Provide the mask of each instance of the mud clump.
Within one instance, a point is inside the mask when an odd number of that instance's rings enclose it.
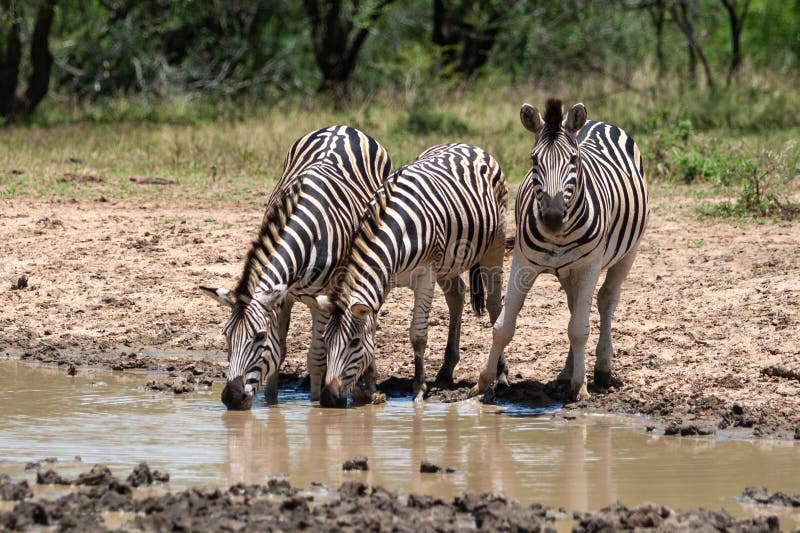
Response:
[[[343,463],[342,468],[343,471],[369,471],[368,462],[367,457],[359,457],[353,459],[347,460]]]
[[[788,507],[796,508],[800,508],[800,493],[784,493],[779,491],[771,492],[766,487],[748,487],[743,492],[740,498],[745,503],[750,503]]]
[[[195,391],[195,385],[182,376],[180,376],[173,379],[167,380],[150,380],[145,386],[148,390],[171,392],[175,394],[183,394]]]
[[[43,472],[41,470],[37,471],[36,482],[39,485],[68,485],[72,484],[72,482],[64,478],[59,474],[53,470],[49,469]]]
[[[579,523],[571,530],[575,533],[584,533],[602,531],[687,531],[691,530],[741,532],[779,532],[779,522],[777,516],[764,516],[742,519],[735,519],[725,511],[713,511],[701,508],[687,511],[676,511],[668,508],[647,503],[635,508],[630,508],[618,503],[594,512],[576,514],[575,518]]]
[[[447,467],[442,467],[436,464],[426,460],[423,460],[420,465],[420,473],[446,473],[448,474],[457,472],[454,468]]]
[[[168,482],[170,477],[168,473],[163,473],[157,470],[151,470],[146,462],[143,462],[136,466],[129,476],[127,477],[126,482],[133,487],[148,486],[157,483],[164,483]]]
[[[26,480],[18,482],[14,481],[6,474],[0,474],[0,500],[20,501],[33,496],[33,493]]]
[[[701,436],[712,435],[716,432],[716,428],[711,424],[707,422],[698,420],[690,420],[686,421],[678,419],[679,420],[669,420],[665,426],[664,433],[666,435],[695,436]]]

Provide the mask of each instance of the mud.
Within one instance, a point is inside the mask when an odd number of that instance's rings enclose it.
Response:
[[[554,532],[555,519],[567,520],[565,509],[547,508],[539,504],[524,506],[499,494],[466,492],[447,500],[419,494],[404,495],[358,481],[348,481],[335,489],[319,484],[303,489],[294,488],[284,479],[271,479],[265,484],[236,484],[225,490],[217,488],[193,488],[173,493],[145,494],[136,493],[131,485],[111,475],[105,465],[96,465],[78,478],[94,479],[98,482],[56,499],[31,497],[30,490],[15,499],[22,500],[9,511],[0,512],[0,529],[11,531],[20,531],[43,527],[65,530],[103,531],[110,530],[102,517],[112,512],[123,518],[117,530],[172,531],[194,531],[255,529],[270,531],[307,529],[345,531],[460,531],[464,530]],[[779,518],[773,515],[736,519],[724,511],[701,509],[678,511],[648,503],[634,509],[616,504],[595,512],[574,514],[574,532],[608,531],[680,531],[693,530],[747,532],[768,532],[780,530]],[[138,466],[132,475],[148,466],[144,464]],[[5,486],[10,480],[1,478],[0,486]]]
[[[201,388],[225,374],[223,326],[229,312],[198,292],[197,285],[233,287],[240,272],[242,261],[262,216],[267,191],[254,192],[252,199],[238,202],[202,203],[132,199],[68,200],[17,198],[0,201],[0,286],[0,350],[69,368],[99,365],[119,370],[155,370],[163,373],[162,390]],[[651,221],[636,262],[624,288],[614,324],[614,381],[609,389],[590,387],[590,400],[566,406],[570,410],[642,414],[655,418],[658,431],[678,419],[679,434],[696,434],[691,427],[744,431],[750,436],[791,439],[800,434],[800,336],[800,224],[777,222],[733,225],[695,218],[692,199],[654,188]],[[496,401],[522,401],[532,406],[564,402],[562,393],[552,381],[563,366],[567,349],[565,297],[554,277],[541,277],[536,283],[519,318],[516,336],[507,349],[511,388],[497,392]],[[393,290],[381,312],[377,360],[380,379],[408,380],[413,374],[413,359],[407,336],[409,291]],[[488,352],[491,332],[486,319],[465,313],[456,388],[431,392],[430,400],[455,401],[475,380]],[[304,375],[310,316],[302,305],[296,305],[290,329],[285,374]],[[426,364],[431,377],[441,364],[447,333],[447,312],[443,297],[434,298]],[[590,379],[599,318],[593,311],[587,363]],[[152,355],[167,350],[172,356]]]
[[[741,500],[746,503],[753,503],[767,505],[772,505],[797,508],[800,507],[800,493],[786,493],[779,491],[771,492],[765,487],[748,487],[743,492],[741,496]]]
[[[585,513],[575,516],[579,523],[572,529],[573,533],[584,533],[606,531],[636,531],[651,530],[663,532],[696,531],[719,531],[747,533],[756,532],[780,532],[779,519],[775,516],[764,516],[742,519],[736,519],[724,511],[715,511],[701,508],[687,511],[677,511],[661,506],[646,504],[636,508],[630,508],[617,503],[592,513]]]

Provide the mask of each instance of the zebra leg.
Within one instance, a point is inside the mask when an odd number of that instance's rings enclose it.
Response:
[[[456,277],[451,279],[440,280],[439,285],[444,293],[449,312],[449,320],[448,339],[445,351],[443,364],[436,377],[436,383],[452,386],[454,369],[460,358],[460,336],[465,295],[465,284],[461,277]]]
[[[307,356],[307,364],[310,380],[310,401],[319,401],[326,367],[326,349],[323,337],[324,332],[327,321],[327,317],[321,312],[315,309],[311,309],[312,321],[312,335]]]
[[[486,306],[489,316],[491,324],[494,325],[502,309],[502,290],[503,268],[503,260],[505,249],[505,234],[502,232],[496,236],[495,241],[487,255],[481,261],[482,269],[485,275],[486,287]],[[508,386],[508,371],[505,359],[504,353],[501,353],[498,361],[497,370],[497,381],[504,385]]]
[[[562,288],[566,293],[567,297],[568,308],[571,314],[572,314],[574,302],[574,291],[570,276],[565,276],[558,279]],[[573,368],[573,353],[572,348],[570,345],[565,365],[561,372],[558,375],[556,379],[561,382],[566,382],[571,380]]]
[[[472,397],[483,392],[496,380],[498,364],[503,355],[504,347],[513,339],[517,316],[522,307],[523,303],[539,272],[530,266],[519,252],[515,252],[503,307],[493,326],[493,333],[492,346],[483,371],[480,373],[478,382],[469,393]]]
[[[272,375],[267,378],[265,389],[265,397],[267,404],[273,405],[277,403],[279,372],[287,353],[286,343],[286,339],[290,322],[292,308],[294,301],[288,297],[283,303],[278,314],[276,327],[279,341],[280,359],[280,365]]]
[[[599,265],[600,261],[598,261],[579,271],[574,271],[570,274],[571,278],[573,305],[568,328],[568,332],[573,359],[571,385],[572,398],[576,400],[582,400],[589,397],[586,381],[585,356],[585,348],[590,328],[589,317],[593,294],[600,271]]]
[[[611,336],[611,326],[612,318],[620,297],[621,287],[631,268],[636,255],[636,250],[632,250],[621,260],[607,271],[605,280],[598,293],[597,304],[600,315],[600,334],[596,352],[596,361],[594,369],[594,380],[597,385],[608,388],[611,380],[613,346]]]
[[[415,403],[421,401],[427,389],[425,382],[425,376],[424,355],[427,344],[427,334],[430,310],[435,284],[435,279],[433,271],[427,271],[415,279],[412,286],[414,293],[414,306],[410,330],[410,339],[414,352],[415,374],[412,389]]]

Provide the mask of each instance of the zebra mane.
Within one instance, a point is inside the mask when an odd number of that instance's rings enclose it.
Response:
[[[562,131],[563,113],[563,104],[561,100],[556,98],[549,98],[546,103],[544,119],[544,128],[542,132],[542,137],[546,139],[549,143],[553,143],[556,139],[558,134]]]
[[[275,192],[267,205],[258,236],[253,242],[246,258],[243,271],[235,290],[237,301],[244,304],[249,304],[261,277],[264,267],[268,262],[268,257],[275,252],[277,243],[281,237],[281,233],[294,211],[299,201],[303,180],[302,176],[276,192]]]
[[[342,257],[350,258],[347,263],[338,269],[332,280],[332,289],[329,296],[331,303],[341,310],[345,310],[356,277],[361,268],[357,263],[352,260],[354,251],[358,249],[360,244],[374,237],[379,228],[381,219],[386,211],[388,202],[392,196],[395,183],[400,176],[405,167],[401,167],[386,180],[373,196],[368,203],[348,247]]]

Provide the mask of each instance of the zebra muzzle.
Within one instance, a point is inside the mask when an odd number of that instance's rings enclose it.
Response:
[[[327,407],[344,408],[347,404],[347,397],[341,394],[341,383],[338,378],[334,378],[332,381],[324,386],[321,392],[320,399],[320,406]]]
[[[551,197],[545,193],[542,197],[540,211],[540,219],[544,226],[551,232],[556,232],[561,229],[565,221],[567,213],[567,206],[562,192],[558,192],[555,196]]]
[[[245,386],[243,378],[241,376],[227,382],[222,392],[221,399],[224,405],[230,410],[247,410],[251,408],[254,395],[252,385]]]

